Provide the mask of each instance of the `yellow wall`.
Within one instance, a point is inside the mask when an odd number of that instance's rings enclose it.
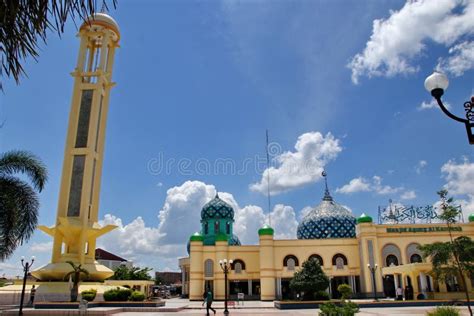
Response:
[[[393,225],[378,225],[371,223],[357,224],[357,238],[348,239],[276,240],[270,235],[260,236],[259,245],[245,246],[228,246],[226,242],[217,242],[215,246],[203,246],[202,242],[196,241],[191,242],[190,265],[185,267],[185,261],[180,262],[182,267],[190,270],[190,300],[201,300],[204,289],[204,280],[214,280],[214,295],[216,299],[224,299],[224,276],[219,265],[219,259],[240,259],[245,262],[246,268],[241,274],[236,274],[233,270],[229,275],[229,280],[242,280],[259,279],[261,288],[261,300],[272,300],[276,298],[275,281],[281,278],[291,278],[294,273],[282,265],[284,257],[291,254],[297,257],[299,261],[299,267],[313,254],[319,254],[324,260],[323,270],[329,277],[338,276],[360,276],[361,286],[361,292],[371,295],[372,290],[372,277],[367,267],[369,260],[367,241],[372,239],[374,260],[378,267],[376,274],[377,292],[383,292],[382,269],[385,265],[385,260],[382,256],[382,250],[386,244],[395,244],[400,250],[401,257],[399,263],[404,264],[410,263],[406,249],[409,244],[414,243],[423,244],[449,240],[449,233],[445,231],[423,232],[407,232],[399,233],[387,232],[387,228],[410,228],[447,227],[443,224],[415,224]],[[474,223],[457,224],[462,228],[462,232],[453,232],[454,237],[465,235],[474,238]],[[348,265],[339,270],[332,264],[332,257],[339,252],[348,259]],[[204,263],[208,258],[214,261],[214,277],[204,277]]]

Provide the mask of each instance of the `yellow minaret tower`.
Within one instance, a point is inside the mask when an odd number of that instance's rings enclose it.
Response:
[[[41,230],[54,238],[51,263],[32,272],[33,275],[41,280],[63,280],[66,273],[72,271],[68,261],[80,264],[89,271],[91,280],[99,281],[111,276],[113,272],[95,261],[96,238],[114,229],[113,224],[102,227],[98,224],[98,213],[106,124],[110,92],[113,85],[112,72],[115,50],[119,45],[120,36],[118,24],[107,14],[97,13],[81,25],[78,36],[81,40],[77,65],[72,74],[74,78],[74,85],[64,157],[56,225],[51,227],[39,226]]]

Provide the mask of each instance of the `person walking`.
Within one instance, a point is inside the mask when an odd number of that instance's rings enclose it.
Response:
[[[213,296],[213,294],[211,290],[209,288],[208,290],[204,292],[203,297],[204,298],[203,305],[206,304],[206,315],[209,316],[209,310],[212,310],[214,314],[216,314],[216,310],[212,308]]]
[[[396,300],[401,301],[403,300],[403,290],[401,286],[397,286],[399,287],[396,290]]]
[[[27,305],[29,306],[33,306],[34,301],[35,297],[36,290],[35,285],[33,285],[30,291],[30,299]]]

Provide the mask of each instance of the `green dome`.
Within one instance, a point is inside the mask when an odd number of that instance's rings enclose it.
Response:
[[[203,241],[204,239],[204,237],[198,232],[194,233],[192,236],[191,234],[190,241]]]
[[[219,198],[218,194],[216,194],[216,197],[212,200],[204,205],[201,212],[201,220],[216,219],[229,219],[233,220],[234,216],[234,211],[232,207],[226,202]]]
[[[470,214],[468,218],[469,222],[474,222],[474,213],[472,214]]]
[[[373,221],[372,217],[369,216],[364,213],[358,218],[357,217],[357,221],[358,225],[360,223],[372,223]]]
[[[258,230],[258,232],[259,236],[266,235],[274,235],[274,229],[268,225],[265,224],[263,227]]]

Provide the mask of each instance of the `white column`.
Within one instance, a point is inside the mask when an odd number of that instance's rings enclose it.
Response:
[[[421,271],[419,276],[420,278],[420,283],[421,289],[418,290],[425,295],[426,298],[426,294],[427,286],[426,277],[425,273],[422,272]]]
[[[353,293],[355,293],[355,286],[354,277],[355,276],[351,275],[349,277],[349,284],[351,287]]]
[[[397,274],[394,274],[394,282],[395,290],[399,287],[398,276]]]
[[[277,290],[277,295],[280,299],[282,294],[281,291],[281,278],[277,278],[276,280],[277,284],[276,288]]]

